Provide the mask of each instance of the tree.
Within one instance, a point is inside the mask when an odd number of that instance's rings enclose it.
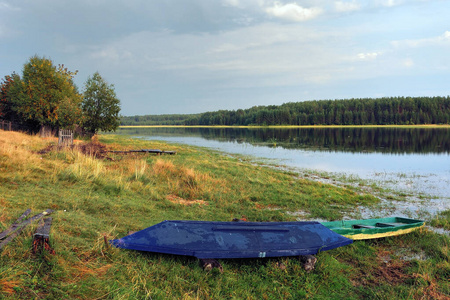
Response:
[[[73,76],[78,72],[70,72],[63,65],[56,68],[50,59],[33,56],[24,66],[22,79],[20,83],[15,80],[11,89],[16,96],[12,100],[12,109],[20,117],[21,121],[31,123],[41,127],[42,130],[47,127],[54,129],[60,127],[69,127],[79,122],[80,113],[80,107],[82,98],[72,80]],[[70,120],[65,116],[72,116]]]
[[[115,131],[120,124],[120,101],[117,97],[114,89],[114,85],[110,85],[102,78],[98,72],[89,77],[85,84],[84,98],[82,106],[84,116],[83,127],[86,131],[94,134],[100,130],[105,131]]]
[[[20,81],[20,76],[15,73],[11,75],[7,75],[2,81],[0,85],[0,118],[9,120],[10,121],[15,121],[16,115],[12,108],[13,104],[13,99],[17,97],[16,93],[17,89],[14,88],[14,85],[20,84],[21,80]]]

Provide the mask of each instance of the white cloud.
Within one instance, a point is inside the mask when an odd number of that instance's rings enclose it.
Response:
[[[361,9],[361,4],[355,1],[346,2],[342,1],[336,1],[335,4],[335,10],[338,12],[346,12],[357,11]]]
[[[375,52],[371,52],[373,53],[361,53],[357,54],[358,59],[363,60],[373,60],[377,58],[377,56],[381,53]]]
[[[379,0],[377,1],[378,5],[388,7],[392,7],[397,6],[403,4],[404,1],[402,0]]]
[[[278,1],[273,4],[273,6],[266,9],[266,12],[270,15],[283,19],[296,22],[306,21],[317,17],[322,13],[322,9],[317,7],[305,8],[295,3],[282,4]]]
[[[408,68],[413,67],[414,65],[414,61],[410,58],[406,58],[408,59],[404,59],[402,63],[402,65]]]
[[[429,38],[419,39],[402,40],[398,41],[392,41],[391,43],[394,47],[398,48],[405,47],[410,48],[423,47],[435,45],[439,45],[446,44],[450,43],[450,31],[445,31],[442,35]]]

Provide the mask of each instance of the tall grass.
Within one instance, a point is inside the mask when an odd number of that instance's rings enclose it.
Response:
[[[62,164],[60,173],[62,178],[75,181],[82,181],[80,180],[90,181],[97,180],[102,177],[106,175],[106,170],[102,161],[97,159],[93,156],[85,155],[75,150],[66,150],[65,153],[68,160],[68,166]]]
[[[38,136],[30,136],[16,132],[1,132],[4,134],[0,134],[0,161],[2,168],[2,173],[0,174],[0,178],[6,179],[7,178],[12,179],[7,173],[11,173],[20,178],[26,178],[34,175],[34,171],[43,169],[48,162],[42,160],[42,157],[35,152],[46,144]]]

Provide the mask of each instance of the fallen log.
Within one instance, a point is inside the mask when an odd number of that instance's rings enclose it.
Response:
[[[109,150],[106,152],[115,153],[120,153],[124,154],[133,153],[151,153],[159,155],[164,154],[175,155],[176,153],[176,151],[165,151],[158,149],[140,149],[138,150]]]

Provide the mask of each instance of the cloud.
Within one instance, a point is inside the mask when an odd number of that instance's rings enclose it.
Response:
[[[307,8],[302,7],[295,3],[282,4],[277,1],[270,7],[266,8],[266,12],[270,15],[283,19],[296,22],[300,22],[305,21],[316,18],[318,16],[322,13],[322,9],[317,7]]]
[[[410,58],[406,58],[408,59],[404,59],[402,63],[402,65],[408,68],[413,67],[414,65],[414,61]]]
[[[376,1],[376,3],[381,6],[390,7],[392,7],[400,5],[404,3],[404,1],[402,0],[380,0]]]
[[[357,11],[361,9],[361,4],[355,1],[348,2],[340,1],[336,1],[335,4],[335,10],[338,12],[348,12]]]
[[[450,31],[445,31],[442,35],[428,38],[420,39],[412,39],[396,41],[392,41],[391,43],[395,48],[399,48],[403,47],[410,48],[424,47],[436,45],[450,44]]]
[[[375,60],[380,53],[376,52],[371,52],[373,53],[361,53],[357,54],[358,59],[363,60]]]

